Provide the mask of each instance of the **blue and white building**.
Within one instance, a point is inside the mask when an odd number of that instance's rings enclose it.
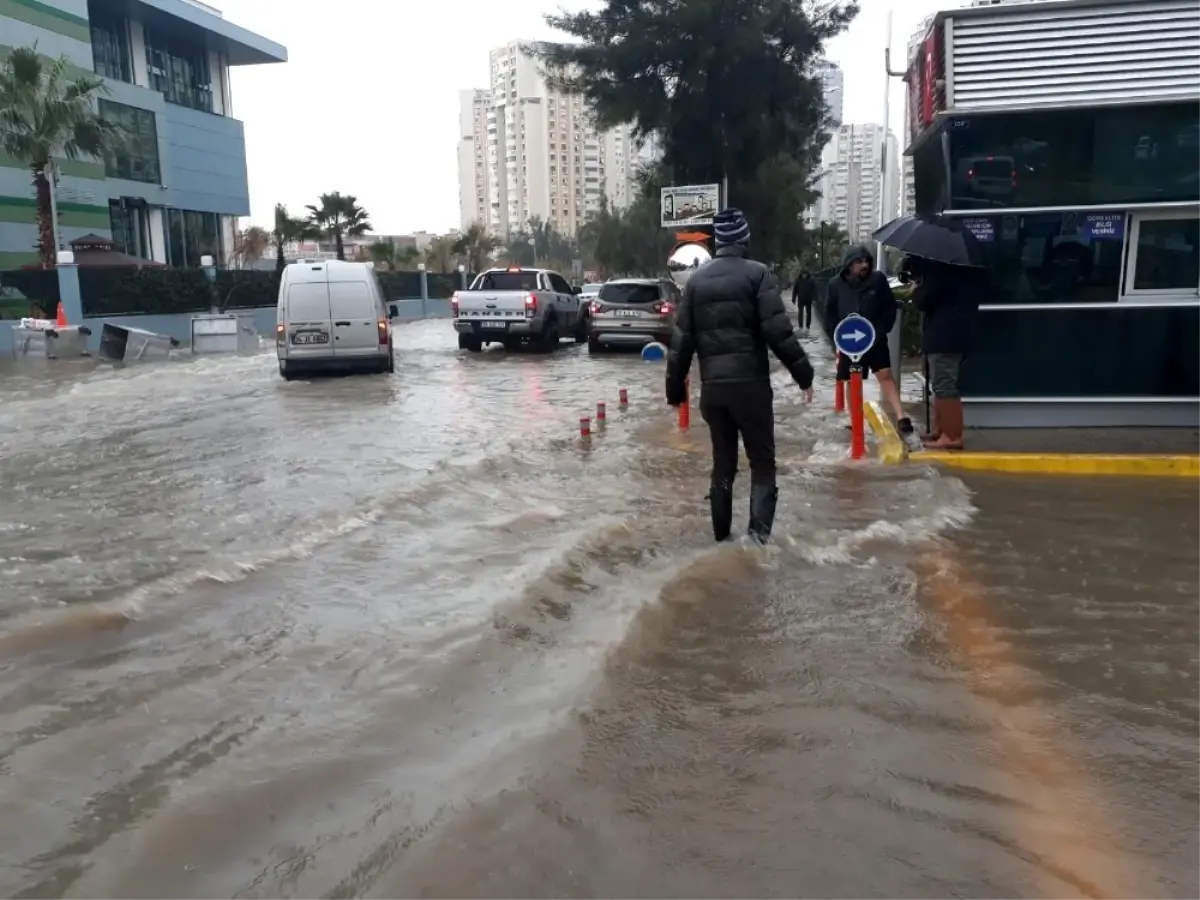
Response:
[[[61,241],[65,244],[90,232],[111,238],[120,251],[174,265],[194,266],[205,253],[224,260],[232,249],[235,219],[250,213],[243,123],[235,118],[229,75],[232,66],[287,62],[286,48],[224,19],[220,11],[196,0],[0,0],[0,59],[16,46],[34,46],[47,57],[65,56],[78,70],[103,75],[110,91],[99,102],[104,115],[124,126],[128,146],[109,160],[60,161],[56,195]],[[0,270],[36,261],[35,206],[29,172],[22,161],[0,156]]]

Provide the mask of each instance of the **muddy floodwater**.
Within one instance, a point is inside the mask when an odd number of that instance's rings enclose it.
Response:
[[[1198,896],[1200,492],[1193,482],[958,476],[923,467],[848,466],[845,422],[830,410],[830,362],[814,340],[819,403],[808,408],[782,372],[775,376],[782,497],[773,546],[712,545],[707,522],[707,435],[698,414],[684,434],[660,400],[662,369],[625,354],[596,357],[566,343],[557,354],[459,354],[446,321],[399,326],[396,375],[283,383],[270,353],[119,369],[90,362],[0,369],[0,895],[10,897],[1194,897]],[[577,419],[606,400],[608,419],[583,445]],[[748,473],[738,478],[738,520],[745,516]]]

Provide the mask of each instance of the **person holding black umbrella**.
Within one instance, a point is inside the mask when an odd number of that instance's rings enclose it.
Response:
[[[934,424],[929,434],[921,436],[926,448],[936,450],[963,450],[964,423],[959,381],[963,359],[970,352],[982,289],[982,272],[978,269],[948,264],[908,256],[904,267],[916,284],[912,297],[913,304],[922,314],[921,348],[928,365],[930,390],[933,396]]]

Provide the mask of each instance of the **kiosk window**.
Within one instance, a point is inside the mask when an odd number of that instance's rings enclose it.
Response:
[[[1200,296],[1200,216],[1193,212],[1172,214],[1160,213],[1135,215],[1130,237],[1129,259],[1127,265],[1126,294],[1133,297]]]

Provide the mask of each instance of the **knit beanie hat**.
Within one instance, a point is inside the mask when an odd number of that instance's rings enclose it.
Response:
[[[750,239],[750,231],[748,223],[740,208],[727,207],[715,215],[713,219],[714,237],[717,245],[748,244]]]

